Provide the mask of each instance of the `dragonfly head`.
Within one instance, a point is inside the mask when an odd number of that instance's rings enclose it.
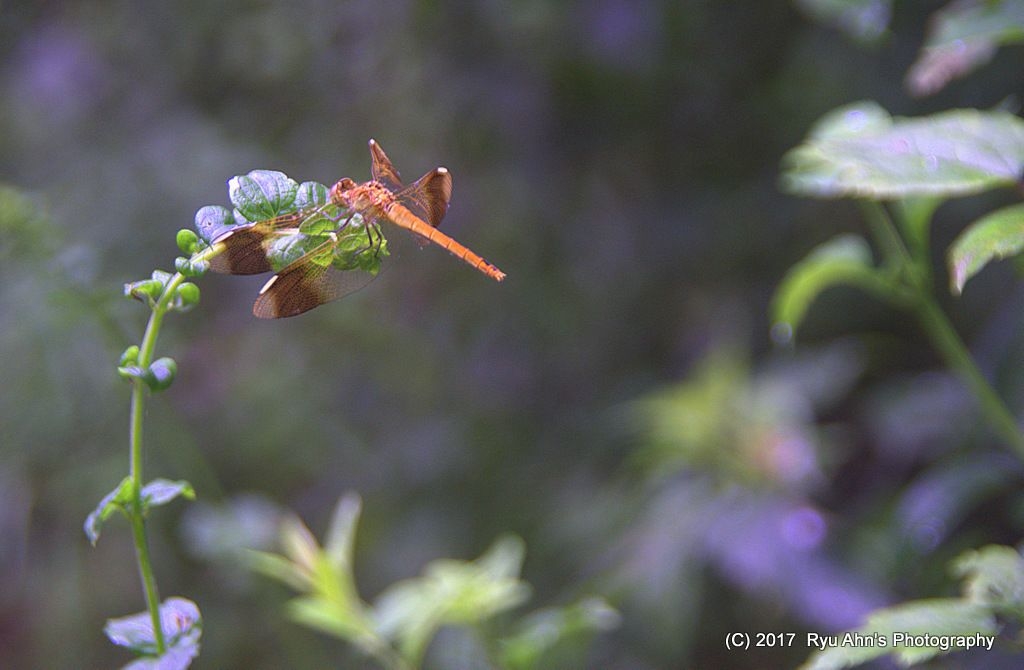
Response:
[[[350,193],[357,185],[355,181],[347,177],[341,179],[333,185],[330,191],[330,197],[332,201],[342,203],[349,204],[350,197]]]

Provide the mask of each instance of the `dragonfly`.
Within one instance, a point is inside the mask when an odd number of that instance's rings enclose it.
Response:
[[[301,238],[310,225],[329,225],[327,232],[315,238],[316,244],[276,272],[261,289],[253,307],[253,314],[259,318],[280,318],[294,316],[357,291],[374,279],[380,262],[388,251],[378,223],[385,222],[409,231],[423,246],[434,243],[486,276],[498,282],[505,280],[506,274],[479,255],[438,229],[448,209],[452,191],[452,176],[445,167],[436,167],[411,184],[404,185],[399,174],[379,143],[372,139],[368,142],[371,158],[371,180],[359,184],[347,177],[340,179],[329,190],[326,203],[306,207],[295,212],[235,227],[212,240],[219,253],[210,260],[210,269],[216,272],[239,275],[258,274],[274,270],[272,262],[273,251],[293,239]],[[355,227],[365,230],[365,238],[355,250],[351,249]],[[372,272],[360,268],[373,267]]]

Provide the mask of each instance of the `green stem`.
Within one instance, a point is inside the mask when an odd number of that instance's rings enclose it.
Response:
[[[915,310],[922,326],[948,365],[961,377],[978,401],[986,419],[1002,438],[1024,459],[1024,436],[1015,418],[975,364],[966,347],[937,303],[929,296],[922,293]]]
[[[130,449],[130,475],[132,482],[131,526],[141,580],[148,610],[152,621],[157,654],[163,654],[166,650],[166,644],[160,620],[159,603],[159,594],[149,553],[141,491],[143,486],[143,422],[145,406],[145,384],[139,380],[135,380],[131,398]],[[151,365],[162,322],[177,288],[186,278],[177,272],[167,283],[159,299],[153,307],[140,347],[137,365],[144,370]]]
[[[914,263],[910,253],[884,206],[877,202],[862,200],[860,204],[870,227],[873,236],[882,250],[886,263],[899,267],[913,267]]]
[[[908,304],[916,314],[921,325],[946,363],[966,384],[979,403],[985,418],[1003,439],[1024,459],[1024,436],[1013,415],[977,367],[965,345],[931,294],[927,268],[923,267],[924,258],[915,259],[908,250],[887,211],[880,203],[862,200],[861,205],[876,241],[882,250],[885,263],[897,271],[897,280],[905,289],[910,298]]]
[[[145,516],[141,493],[143,486],[143,422],[145,410],[146,388],[143,382],[137,379],[133,383],[130,417],[130,476],[132,483],[132,497],[129,514],[139,570],[145,598],[152,623],[157,654],[162,655],[166,650],[166,642],[161,624],[159,607],[160,599],[149,551],[145,525]],[[167,282],[159,298],[153,306],[142,341],[136,363],[140,369],[146,369],[152,364],[157,340],[163,321],[178,288],[187,278],[180,273],[175,273]],[[207,260],[216,255],[219,250],[208,248],[193,256],[192,261]]]

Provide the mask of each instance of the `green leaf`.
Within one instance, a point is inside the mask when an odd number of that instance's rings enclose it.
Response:
[[[165,653],[158,656],[152,620],[148,611],[120,618],[108,620],[104,632],[115,645],[127,648],[145,657],[125,667],[134,670],[148,669],[155,670],[185,669],[198,654],[202,625],[199,609],[194,602],[180,597],[172,597],[165,600],[159,607],[161,627],[166,645]]]
[[[201,239],[209,244],[230,230],[240,224],[235,218],[231,210],[222,206],[211,205],[200,208],[195,215],[195,227]]]
[[[867,243],[861,237],[845,233],[817,247],[806,257],[793,266],[785,276],[775,294],[771,308],[773,331],[778,338],[787,339],[793,335],[801,323],[809,306],[822,291],[837,284],[848,284],[861,287],[884,296],[891,290],[889,282],[872,264],[871,252]]]
[[[737,409],[752,384],[747,356],[731,347],[723,346],[715,349],[695,364],[686,380],[648,394],[632,404],[633,414],[645,433],[644,446],[635,453],[634,460],[638,465],[653,473],[664,474],[673,473],[685,467],[722,467],[722,462],[737,459],[734,453],[737,443],[733,429],[737,424]]]
[[[995,545],[990,545],[978,550],[969,551],[958,557],[953,567],[954,573],[965,578],[964,590],[966,599],[971,602],[987,606],[999,612],[1014,616],[1019,623],[1024,622],[1024,559],[1018,551],[1011,547]]]
[[[501,667],[511,670],[533,670],[537,668],[550,667],[541,664],[545,654],[569,638],[592,632],[609,630],[618,626],[621,618],[618,612],[601,598],[588,598],[576,604],[559,608],[551,608],[534,612],[520,622],[514,635],[501,640],[500,652],[502,661]]]
[[[296,566],[312,576],[316,573],[320,552],[320,548],[312,532],[297,517],[286,517],[282,523],[281,540],[285,554]]]
[[[891,15],[891,0],[797,0],[796,4],[815,20],[835,26],[857,41],[869,43],[876,41],[885,34]]]
[[[997,630],[996,621],[987,607],[959,599],[933,599],[916,601],[879,610],[869,616],[866,625],[848,635],[862,637],[851,642],[843,634],[817,641],[828,646],[812,655],[799,670],[835,670],[852,667],[887,654],[892,654],[904,665],[913,665],[942,654],[962,650],[971,642],[976,646],[988,646],[988,642],[970,636],[994,636]],[[874,641],[865,645],[865,639]],[[902,635],[915,636],[904,639]]]
[[[235,176],[228,182],[229,198],[240,213],[249,221],[265,220],[287,211],[292,211],[298,192],[298,184],[281,172],[268,170],[254,170],[243,176]]]
[[[312,588],[314,583],[311,574],[283,556],[266,552],[251,550],[245,550],[244,555],[250,569],[283,583],[298,591],[306,591]]]
[[[301,233],[282,235],[277,236],[266,244],[266,253],[272,267],[275,272],[279,271],[291,263],[324,244],[329,238],[325,235],[308,235]],[[326,247],[313,258],[313,262],[325,265],[331,263],[333,257],[330,247]]]
[[[320,183],[312,181],[306,181],[298,186],[297,193],[294,202],[294,209],[302,209],[308,207],[325,205],[329,200],[329,191],[327,187]]]
[[[375,644],[379,644],[379,639],[365,619],[340,603],[320,597],[299,597],[287,602],[287,614],[298,623],[349,641],[365,651],[370,650]]]
[[[338,234],[338,243],[335,249],[332,262],[335,268],[342,270],[356,270],[366,272],[375,275],[380,271],[383,259],[390,255],[388,243],[379,226],[374,223],[371,229],[373,238],[372,246],[365,229],[362,225],[362,218],[356,218],[353,223]]]
[[[830,112],[815,125],[806,141],[783,157],[782,187],[787,191],[809,197],[857,197],[873,199],[895,199],[920,196],[963,196],[1017,183],[1024,168],[1024,121],[1014,115],[999,111],[955,110],[918,118],[893,118],[874,102],[861,102]]]
[[[353,563],[355,530],[357,526],[361,511],[361,498],[355,494],[347,494],[338,502],[325,538],[324,551],[331,565],[338,570],[352,571]]]
[[[193,501],[196,495],[193,487],[189,482],[182,480],[174,481],[160,478],[150,482],[143,487],[140,493],[144,509],[155,506],[165,505],[180,496]]]
[[[935,93],[953,79],[959,77],[988,62],[1000,46],[1024,41],[1024,4],[1018,0],[1007,0],[1000,2],[951,3],[933,15],[928,36],[917,60],[907,74],[907,86],[914,95],[929,95]]]
[[[123,510],[132,500],[132,481],[130,477],[125,477],[118,486],[104,497],[97,506],[94,511],[89,514],[84,525],[84,530],[92,545],[95,546],[99,538],[103,523],[117,510]]]
[[[476,625],[500,612],[516,606],[529,597],[529,586],[517,579],[524,551],[522,540],[512,536],[505,536],[496,541],[488,551],[476,561],[471,562],[443,559],[429,563],[423,576],[396,583],[382,593],[373,610],[376,629],[389,638],[397,639],[403,656],[411,664],[416,665],[436,631],[445,624]]]
[[[970,224],[957,238],[949,248],[947,258],[950,278],[951,290],[954,294],[961,294],[964,284],[993,259],[1000,259],[1020,253],[1024,246],[1024,205],[1014,205],[993,212]]]
[[[124,296],[135,299],[148,304],[151,308],[155,305],[161,294],[164,287],[164,283],[155,279],[148,279],[124,284]]]

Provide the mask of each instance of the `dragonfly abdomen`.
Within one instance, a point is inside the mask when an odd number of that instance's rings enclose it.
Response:
[[[384,208],[385,218],[396,225],[405,229],[443,248],[453,255],[487,276],[499,282],[505,280],[506,274],[482,257],[449,236],[424,222],[405,207],[397,202],[390,202]]]

